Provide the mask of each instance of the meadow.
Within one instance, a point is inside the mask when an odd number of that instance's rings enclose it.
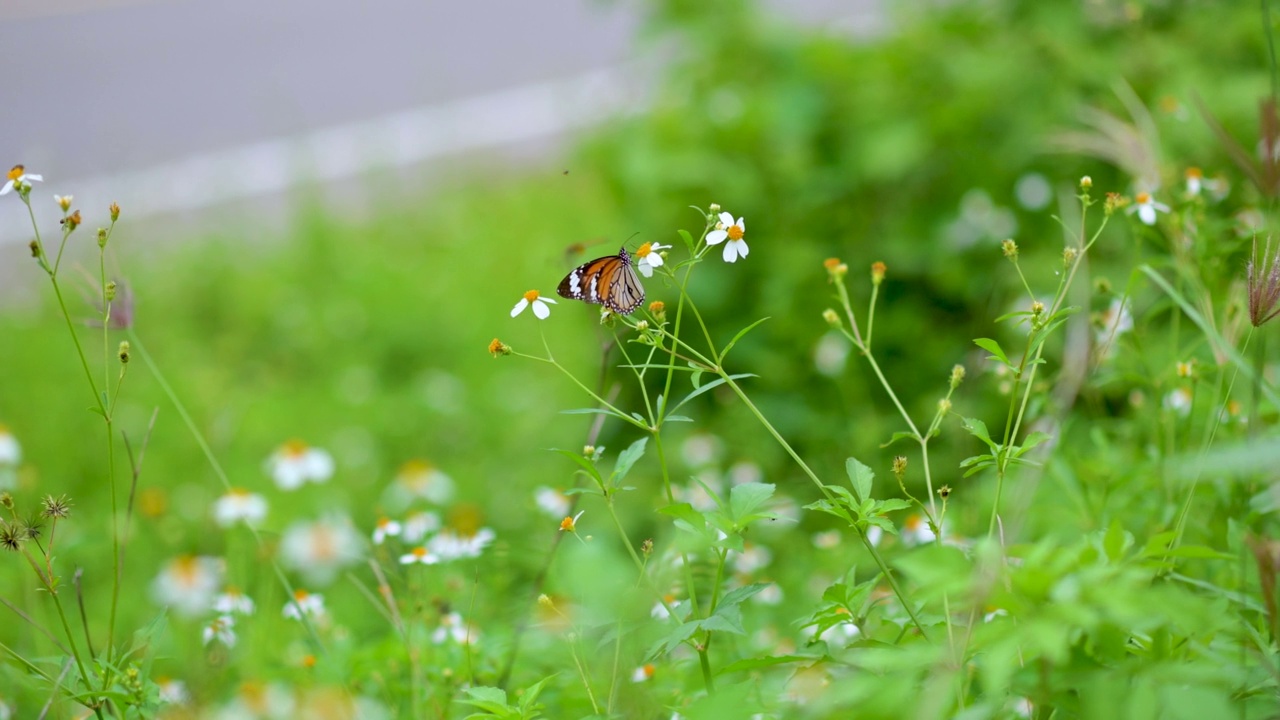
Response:
[[[897,9],[883,37],[786,26],[747,1],[649,2],[645,35],[667,63],[648,112],[596,129],[553,166],[471,176],[416,202],[397,194],[358,218],[305,202],[280,238],[233,229],[178,244],[132,234],[128,208],[77,207],[74,189],[32,167],[14,167],[0,199],[7,211],[58,202],[64,219],[6,247],[5,262],[26,264],[37,292],[0,312],[0,718],[1266,718],[1278,713],[1277,370],[1269,340],[1280,305],[1280,251],[1271,237],[1280,185],[1280,117],[1271,7],[1175,2],[984,2]],[[555,293],[567,272],[625,248],[645,295],[611,311]]]

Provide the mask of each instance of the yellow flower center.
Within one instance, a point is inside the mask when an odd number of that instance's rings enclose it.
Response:
[[[412,550],[412,554],[417,558],[421,559],[426,557],[428,553],[427,548],[420,546]]]
[[[392,523],[390,519],[384,516],[380,518],[377,522],[377,527],[381,528],[385,528]]]
[[[641,258],[645,257],[652,252],[652,243],[643,243],[635,252],[636,258]]]
[[[7,178],[11,181],[15,181],[26,173],[23,165],[16,165],[7,173]]]
[[[1145,192],[1141,192],[1136,195],[1136,202],[1141,205],[1150,203],[1152,198],[1150,194]]]
[[[745,231],[740,225],[735,224],[727,228],[727,232],[729,240],[737,241],[742,239]]]
[[[1191,179],[1199,179],[1203,177],[1203,174],[1201,169],[1197,167],[1188,167],[1185,173],[1186,178]]]
[[[285,442],[281,449],[283,454],[292,458],[298,458],[305,454],[308,448],[306,444],[297,439]]]
[[[300,588],[295,590],[294,595],[296,601],[301,602],[305,601],[309,597],[310,593],[303,589]]]
[[[905,522],[905,528],[910,531],[915,531],[921,526],[922,520],[920,516],[916,515],[910,515]]]
[[[481,527],[482,517],[478,509],[471,505],[462,505],[455,508],[451,514],[449,524],[460,538],[469,538],[475,536]]]
[[[562,521],[560,525],[560,530],[569,532],[573,532],[575,528],[575,523],[573,517],[566,516]]]
[[[524,299],[529,302],[533,302],[539,298],[539,292],[536,290],[530,290],[523,295]]]
[[[247,489],[241,488],[232,488],[229,492],[229,496],[238,499],[244,499],[249,497],[251,493]]]

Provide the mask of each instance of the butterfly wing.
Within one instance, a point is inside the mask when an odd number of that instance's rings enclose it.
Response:
[[[615,313],[630,314],[643,303],[644,290],[635,271],[629,255],[623,247],[617,256],[606,256],[592,260],[577,267],[562,280],[557,289],[558,294],[564,297],[602,305]]]

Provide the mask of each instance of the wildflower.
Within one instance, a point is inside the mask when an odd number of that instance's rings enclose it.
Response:
[[[871,265],[871,276],[873,284],[878,286],[884,279],[887,268],[885,263],[877,261]]]
[[[307,482],[322,483],[331,478],[334,471],[334,462],[332,456],[322,449],[310,447],[300,441],[292,440],[279,447],[268,460],[269,471],[279,488],[288,491],[295,490]]]
[[[121,341],[118,346],[117,357],[122,365],[127,365],[130,361],[131,357],[130,350],[131,352],[131,347],[128,341]]]
[[[64,212],[68,211],[73,201],[73,195],[68,195],[64,196],[55,194],[54,197],[56,203]]]
[[[1130,214],[1137,213],[1140,220],[1146,225],[1151,226],[1155,224],[1157,219],[1157,212],[1161,212],[1168,213],[1170,210],[1168,206],[1162,203],[1155,201],[1151,194],[1146,192],[1139,192],[1135,198],[1135,204],[1126,209],[1126,212]]]
[[[647,558],[653,553],[654,547],[654,542],[652,538],[646,538],[641,544],[641,552],[644,557]]]
[[[4,425],[0,424],[0,466],[11,465],[17,465],[21,459],[21,448],[16,438]]]
[[[414,547],[409,553],[401,555],[399,559],[400,564],[404,565],[415,564],[433,565],[440,562],[440,557],[432,553],[424,546]]]
[[[375,545],[380,545],[384,543],[387,537],[395,537],[400,535],[403,529],[401,524],[384,516],[379,519],[372,534],[372,540]]]
[[[938,496],[944,500],[946,500],[951,495],[952,491],[949,485],[943,484],[937,491]]]
[[[717,203],[711,203],[709,206],[709,213],[713,216],[721,211],[721,206]]]
[[[878,525],[870,525],[866,531],[866,537],[869,544],[874,547],[878,547],[883,537],[884,530]]]
[[[76,210],[62,219],[60,222],[64,227],[67,232],[73,231],[82,223],[82,219],[80,211]]]
[[[56,497],[47,494],[42,501],[43,508],[41,513],[44,518],[64,518],[68,517],[71,504],[70,500],[64,495]]]
[[[1091,177],[1087,175],[1080,177],[1079,185],[1082,190],[1087,190],[1091,188],[1093,184]]]
[[[511,347],[502,342],[498,338],[494,338],[489,345],[488,350],[491,355],[496,358],[500,356],[510,355],[512,351]]]
[[[569,497],[557,489],[541,486],[534,489],[534,503],[538,504],[538,509],[555,518],[562,518],[567,515],[572,503]]]
[[[1029,699],[1022,697],[1014,698],[1011,704],[1011,710],[1018,718],[1030,718],[1033,716],[1034,706]]]
[[[401,466],[396,476],[392,493],[397,496],[395,499],[405,504],[416,499],[421,499],[437,505],[448,503],[453,498],[455,487],[454,483],[448,475],[428,462],[418,459],[411,459]]]
[[[427,543],[427,549],[444,561],[450,561],[458,559],[479,557],[483,551],[496,537],[494,531],[488,528],[480,528],[472,533],[466,533],[451,529],[447,529],[438,534]]]
[[[904,476],[909,460],[906,456],[899,455],[894,457],[892,462],[891,469],[895,477],[901,482]]]
[[[918,545],[933,542],[936,538],[936,534],[925,519],[918,514],[911,514],[904,523],[901,535],[905,544],[910,545]]]
[[[1251,257],[1246,267],[1248,305],[1250,321],[1257,328],[1280,313],[1280,308],[1276,306],[1280,300],[1280,252],[1272,253],[1270,239],[1266,242],[1262,256],[1259,258],[1257,241],[1255,235]],[[0,427],[0,440],[4,430]]]
[[[678,603],[675,595],[668,593],[663,596],[661,601],[654,603],[650,613],[651,617],[656,619],[665,620],[671,616],[671,611],[675,609]]]
[[[1018,247],[1016,243],[1013,239],[1005,239],[1001,244],[1001,249],[1004,256],[1012,260],[1018,258]]]
[[[730,213],[722,212],[713,230],[706,235],[706,245],[716,245],[728,240],[723,253],[723,257],[726,262],[735,262],[740,257],[746,257],[748,253],[748,247],[744,240],[745,228],[744,218],[740,217],[735,221]]]
[[[571,517],[566,515],[559,525],[559,530],[563,532],[576,533],[576,524],[578,519],[580,518],[584,511],[579,511],[577,514]]]
[[[120,213],[120,207],[117,203],[113,201],[109,207],[109,214],[110,218],[113,223],[117,221],[119,217]]]
[[[1190,361],[1180,361],[1176,363],[1176,373],[1179,378],[1188,379],[1194,378],[1196,369],[1196,364],[1194,359]]]
[[[656,672],[656,667],[652,664],[645,664],[635,668],[632,673],[631,678],[631,682],[636,683],[645,682],[652,679]]]
[[[223,566],[220,560],[212,557],[184,555],[170,561],[152,583],[152,594],[157,603],[171,608],[181,615],[192,616],[205,612],[212,607],[213,597],[220,585]]]
[[[1109,216],[1119,209],[1126,207],[1130,202],[1129,198],[1114,192],[1107,192],[1104,203],[1104,213]]]
[[[837,312],[831,308],[826,308],[822,314],[824,321],[833,328],[838,328],[842,327],[842,322]]]
[[[848,271],[848,266],[838,258],[834,257],[825,259],[823,264],[830,276],[831,281],[835,281],[844,277]]]
[[[212,607],[215,612],[228,616],[236,614],[251,615],[255,612],[255,602],[235,586],[227,586],[222,593],[218,594],[214,599]]]
[[[24,166],[19,164],[14,166],[7,174],[7,182],[0,189],[0,196],[5,195],[16,189],[20,194],[25,193],[30,190],[30,183],[34,181],[44,181],[41,175],[30,174],[26,173]]]
[[[325,608],[323,596],[317,593],[312,593],[304,589],[299,588],[294,590],[294,598],[286,603],[282,611],[283,617],[300,620],[305,616],[315,618],[325,615]]]
[[[646,277],[652,277],[653,269],[664,265],[664,259],[659,251],[672,248],[668,245],[662,245],[658,243],[645,243],[636,250],[635,255],[637,261],[636,266],[639,272]]]
[[[1162,406],[1180,417],[1185,417],[1189,414],[1193,399],[1190,390],[1184,387],[1178,387],[1166,394],[1162,401]]]
[[[1194,197],[1200,195],[1203,185],[1203,173],[1199,167],[1188,167],[1184,173],[1186,185],[1186,191],[1188,195]]]
[[[235,647],[237,638],[234,628],[235,621],[232,616],[222,615],[215,618],[205,625],[202,632],[203,644],[208,645],[216,640],[228,648]]]
[[[404,523],[403,540],[408,543],[417,543],[429,534],[441,528],[441,519],[436,513],[427,511],[418,511],[407,516]]]
[[[447,640],[451,640],[455,643],[463,645],[475,644],[477,632],[464,622],[460,614],[456,612],[449,612],[441,617],[440,624],[433,632],[431,639],[434,644],[442,644]]]
[[[285,564],[305,574],[314,584],[328,583],[342,567],[360,561],[362,540],[347,519],[341,516],[330,516],[311,523],[296,522],[286,530],[280,544],[280,555]]]
[[[190,695],[185,683],[181,680],[166,678],[159,678],[157,682],[159,693],[158,699],[163,703],[176,704],[184,704],[190,702]]]
[[[1076,258],[1078,254],[1078,250],[1073,247],[1066,247],[1063,251],[1062,258],[1063,256],[1064,266],[1070,266],[1071,264]]]
[[[648,309],[658,323],[666,323],[665,303],[662,301],[655,301],[649,304]]]
[[[244,521],[247,525],[254,525],[260,522],[265,518],[268,508],[266,500],[262,495],[254,493],[242,488],[232,488],[228,493],[220,497],[215,501],[213,511],[215,520],[220,527],[229,527],[240,521]]]
[[[1111,304],[1099,317],[1101,327],[1096,334],[1097,342],[1104,343],[1111,339],[1119,336],[1132,330],[1134,326],[1133,316],[1129,310],[1129,304],[1126,300],[1116,299]]]
[[[964,365],[957,364],[952,367],[949,379],[949,384],[952,389],[957,388],[961,383],[965,377],[966,371]]]
[[[511,312],[511,317],[515,317],[531,305],[533,313],[538,319],[545,319],[549,316],[550,310],[546,303],[556,304],[556,301],[548,297],[542,297],[537,290],[530,290],[524,294],[522,298],[513,308]]]
[[[25,532],[20,526],[0,520],[0,546],[12,551],[17,551],[27,539]]]

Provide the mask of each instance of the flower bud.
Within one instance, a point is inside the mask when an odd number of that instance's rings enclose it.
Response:
[[[844,277],[848,271],[848,267],[845,263],[841,262],[839,258],[832,257],[825,260],[823,264],[832,280],[838,280]]]
[[[938,401],[938,408],[940,414],[945,414],[951,411],[952,405],[951,400],[944,398]]]
[[[839,329],[842,325],[842,322],[837,312],[833,308],[828,308],[823,311],[822,316],[825,321],[833,328]]]
[[[60,221],[63,225],[66,232],[70,232],[75,230],[80,225],[82,220],[80,212],[76,210],[64,218]]]
[[[61,209],[65,212],[69,211],[73,199],[73,195],[60,196],[62,195],[54,195],[55,201]]]
[[[711,203],[709,207],[709,213],[714,214],[720,212],[721,208],[720,204],[715,203]]]
[[[1042,315],[1045,309],[1044,302],[1037,300],[1032,302],[1031,308],[1031,312],[1033,317],[1037,318]]]
[[[1073,247],[1066,247],[1063,251],[1063,260],[1065,266],[1070,266],[1075,260],[1078,254],[1078,250]]]
[[[903,479],[908,465],[908,457],[900,455],[894,457],[892,463],[891,468],[894,475],[900,482]]]
[[[957,388],[963,380],[965,376],[965,369],[963,365],[957,364],[952,367],[949,381],[951,389]]]
[[[1129,204],[1129,199],[1117,193],[1108,192],[1104,204],[1104,213],[1109,216],[1117,210],[1121,209]]]
[[[882,283],[887,269],[885,263],[877,261],[871,265],[871,276],[873,284],[877,286]]]
[[[952,490],[948,485],[944,485],[937,489],[937,493],[944,501],[951,495]]]
[[[130,360],[130,345],[128,341],[121,341],[118,348],[118,356],[122,365],[127,365]]]
[[[1079,185],[1082,190],[1089,190],[1092,186],[1092,180],[1090,176],[1086,175],[1080,178]]]
[[[108,234],[106,229],[99,227],[96,234],[98,247],[101,248],[105,248],[108,238]]]
[[[648,538],[643,541],[641,545],[641,551],[643,555],[647,557],[651,555],[654,549],[654,543],[652,539]]]
[[[37,259],[41,257],[41,249],[39,243],[34,239],[29,242],[29,248],[31,252],[31,256]]]
[[[494,338],[489,345],[488,351],[494,358],[511,354],[512,350],[511,348],[497,338]]]
[[[110,218],[112,222],[117,222],[120,212],[120,207],[116,202],[112,202],[109,208]]]
[[[665,303],[661,301],[654,301],[648,306],[648,310],[657,322],[661,324],[666,322]]]
[[[1004,256],[1005,257],[1015,261],[1018,256],[1018,247],[1016,243],[1013,239],[1005,239],[1001,244],[1001,249]]]
[[[104,288],[104,296],[107,302],[114,301],[117,293],[117,285],[115,281],[109,281]]]

